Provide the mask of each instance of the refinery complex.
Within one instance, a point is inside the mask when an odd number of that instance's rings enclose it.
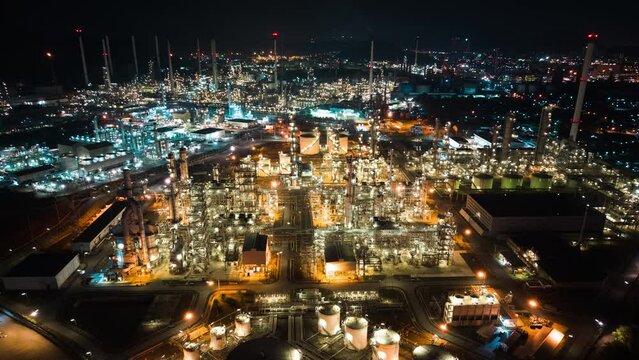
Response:
[[[85,51],[86,35],[76,28],[77,70],[83,85],[60,93],[56,85],[27,96],[0,84],[0,119],[10,125],[20,113],[31,114],[4,131],[0,159],[0,188],[17,210],[1,250],[0,303],[4,316],[48,339],[64,359],[376,359],[593,359],[603,353],[601,342],[630,321],[609,309],[636,304],[636,242],[639,223],[639,163],[620,148],[637,146],[637,124],[588,124],[596,112],[586,96],[591,87],[639,81],[639,63],[596,55],[597,34],[586,35],[578,55],[525,59],[469,50],[468,39],[455,38],[450,51],[420,49],[420,39],[391,57],[378,55],[376,38],[366,40],[366,57],[345,58],[337,52],[282,52],[282,33],[265,34],[269,48],[251,52],[218,51],[216,39],[194,38],[188,52],[176,52],[165,36],[123,38],[130,54],[111,52],[115,39],[101,36],[99,64]],[[46,135],[47,141],[18,141],[20,134],[35,131]],[[0,349],[12,336],[0,320]],[[589,143],[598,141],[620,153],[617,158]],[[142,42],[152,49],[152,57],[137,56]]]

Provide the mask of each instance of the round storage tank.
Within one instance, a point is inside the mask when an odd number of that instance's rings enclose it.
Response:
[[[472,186],[474,189],[483,190],[489,190],[493,188],[493,183],[494,179],[493,175],[485,173],[481,173],[473,175],[472,180]]]
[[[339,146],[338,153],[340,154],[344,154],[348,152],[348,135],[343,133],[340,133],[339,136]]]
[[[567,175],[566,184],[566,188],[576,189],[580,187],[582,182],[582,177],[578,175],[576,175],[570,174],[572,175]]]
[[[183,359],[186,360],[199,360],[200,358],[200,344],[191,342],[187,342],[183,344]]]
[[[250,315],[243,313],[242,314],[238,314],[235,318],[235,334],[239,337],[244,337],[249,335],[251,331]]]
[[[375,360],[399,360],[399,349],[400,335],[397,333],[389,329],[379,329],[374,332],[371,341],[373,348],[372,358]]]
[[[549,174],[544,172],[536,172],[538,173],[533,173],[531,177],[530,186],[531,189],[550,189],[552,185],[552,175]]]
[[[339,332],[340,324],[340,314],[341,308],[337,305],[323,305],[318,308],[318,330],[320,334],[324,335],[333,336]]]
[[[276,338],[268,337],[246,341],[240,344],[231,351],[226,359],[231,360],[266,359],[265,360],[302,360],[302,352],[287,342]]]
[[[320,145],[319,136],[310,132],[300,134],[300,153],[304,155],[314,155],[319,154],[320,150]]]
[[[359,317],[351,316],[346,318],[344,322],[344,344],[346,348],[357,351],[362,350],[366,348],[368,344],[368,322],[365,318]]]
[[[413,352],[412,360],[455,360],[458,359],[443,348],[439,346],[431,345],[422,345],[415,348]]]
[[[506,173],[508,174],[504,174],[501,180],[501,189],[508,190],[513,190],[521,188],[523,184],[523,176],[515,173]]]
[[[225,348],[227,344],[226,334],[226,330],[225,326],[216,326],[211,329],[210,334],[211,338],[209,347],[213,350],[220,350]]]

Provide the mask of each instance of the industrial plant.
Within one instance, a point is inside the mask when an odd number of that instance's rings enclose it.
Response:
[[[639,220],[639,167],[629,152],[637,144],[636,101],[600,95],[622,93],[639,81],[639,63],[597,53],[599,34],[587,33],[580,57],[565,55],[513,57],[494,51],[472,50],[469,38],[454,36],[449,50],[428,50],[425,36],[409,36],[408,46],[390,51],[385,36],[374,35],[356,43],[347,37],[308,40],[309,51],[296,49],[293,34],[276,31],[261,34],[261,48],[232,52],[222,36],[178,40],[177,36],[99,35],[78,28],[71,34],[76,51],[75,71],[82,84],[64,92],[56,80],[56,52],[46,52],[53,85],[29,97],[0,82],[0,124],[13,141],[0,146],[0,185],[11,225],[0,249],[0,306],[9,320],[46,339],[70,359],[374,359],[588,359],[605,353],[607,345],[630,320],[613,314],[612,308],[631,309],[636,298],[636,243]],[[14,142],[37,131],[47,140]],[[4,319],[0,316],[0,355],[3,350]],[[333,41],[342,51],[322,50]]]

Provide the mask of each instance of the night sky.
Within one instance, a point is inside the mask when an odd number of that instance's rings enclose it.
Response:
[[[639,4],[629,1],[600,1],[596,7],[584,1],[425,1],[305,1],[301,0],[257,1],[228,0],[224,1],[146,1],[134,0],[90,1],[4,1],[2,5],[0,79],[10,83],[20,82],[46,82],[51,77],[43,55],[47,50],[55,53],[56,69],[62,82],[72,84],[81,78],[78,44],[73,29],[82,27],[89,69],[97,75],[100,60],[100,36],[110,35],[115,67],[123,70],[131,61],[130,35],[136,35],[141,65],[153,55],[153,35],[160,35],[163,47],[169,37],[178,57],[195,48],[195,38],[200,37],[203,49],[208,50],[208,38],[215,36],[220,51],[267,49],[271,44],[270,33],[279,30],[284,51],[313,51],[309,42],[314,37],[317,43],[330,47],[331,41],[342,36],[353,37],[353,46],[365,49],[365,42],[372,34],[378,43],[380,54],[390,58],[400,57],[399,49],[413,46],[415,36],[419,34],[421,47],[447,50],[453,36],[469,37],[472,50],[499,48],[507,53],[543,51],[579,54],[585,33],[595,31],[600,34],[600,49],[624,46],[639,46],[639,27],[634,23]]]

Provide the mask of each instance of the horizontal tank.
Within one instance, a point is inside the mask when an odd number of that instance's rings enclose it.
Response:
[[[340,314],[341,308],[337,305],[323,305],[318,308],[318,332],[323,335],[332,336],[339,332],[340,324]]]
[[[366,348],[368,344],[368,321],[362,317],[351,316],[346,318],[344,322],[344,344],[346,348],[357,351],[362,350]]]
[[[523,184],[523,176],[519,174],[513,173],[507,173],[502,176],[501,183],[501,189],[508,190],[513,190],[521,188]]]
[[[251,330],[250,315],[243,313],[239,314],[235,317],[235,334],[239,337],[243,337],[248,336],[251,332]]]
[[[302,133],[300,136],[300,153],[304,155],[315,155],[319,154],[320,150],[320,142],[318,134],[307,132],[309,133]]]
[[[532,174],[530,182],[530,188],[539,190],[546,189],[550,189],[552,185],[552,181],[553,175],[543,172],[537,172]]]
[[[217,326],[212,328],[211,327],[210,336],[211,336],[209,348],[212,350],[220,350],[225,348],[227,344],[226,331],[225,326]]]
[[[493,188],[493,186],[494,176],[490,174],[484,173],[479,173],[472,176],[472,185],[473,189],[482,190],[489,190]]]
[[[379,329],[374,332],[371,341],[373,348],[372,358],[375,360],[399,360],[399,349],[400,335],[394,331],[387,329]]]

